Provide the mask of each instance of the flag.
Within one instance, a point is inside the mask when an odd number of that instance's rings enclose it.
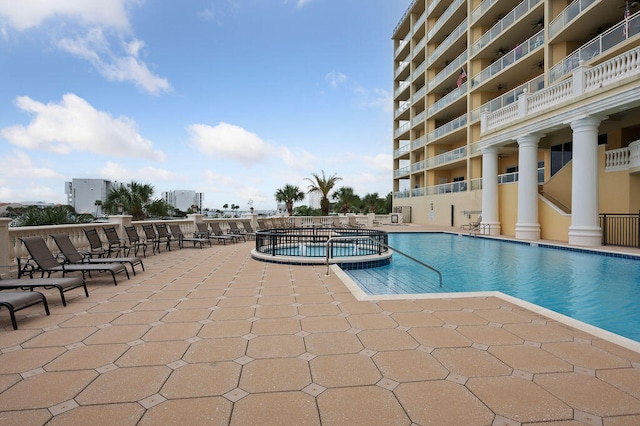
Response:
[[[625,37],[628,37],[628,20],[630,16],[630,11],[629,4],[628,0],[627,0],[624,14],[625,25],[623,29]]]
[[[463,80],[467,75],[464,69],[465,68],[462,68],[457,80],[457,87],[461,87]]]

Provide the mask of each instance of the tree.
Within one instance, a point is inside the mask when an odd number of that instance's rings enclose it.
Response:
[[[153,217],[165,217],[169,215],[169,205],[162,199],[156,199],[147,205],[146,208],[148,214]]]
[[[385,199],[379,197],[378,193],[366,194],[362,199],[362,204],[365,212],[374,213],[382,212],[383,208],[384,210]]]
[[[360,197],[354,193],[353,187],[342,187],[333,193],[332,198],[337,201],[334,207],[334,211],[339,212],[345,214],[349,212],[353,211],[353,209],[357,209],[360,203]]]
[[[89,223],[95,218],[90,214],[77,214],[71,205],[63,205],[59,206],[41,208],[37,206],[29,206],[23,209],[20,215],[16,219],[17,226],[31,226],[56,225],[74,223]]]
[[[300,190],[300,188],[294,185],[286,184],[285,186],[277,190],[274,195],[277,202],[284,202],[289,216],[293,215],[293,204],[298,201],[302,201],[305,197],[304,192]]]
[[[310,182],[308,189],[308,193],[318,192],[322,195],[321,202],[321,207],[322,215],[326,216],[329,212],[329,194],[335,185],[337,181],[343,179],[334,174],[328,177],[325,176],[324,170],[322,170],[322,177],[312,172],[313,179],[308,178],[304,178]]]
[[[143,184],[133,181],[125,185],[117,185],[111,189],[103,206],[104,211],[110,214],[114,214],[118,213],[118,205],[122,205],[123,211],[133,216],[133,220],[142,220],[146,218],[145,207],[150,203],[154,190],[153,186],[148,184]]]

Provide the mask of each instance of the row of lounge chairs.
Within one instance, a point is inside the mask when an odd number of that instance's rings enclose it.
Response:
[[[343,223],[341,217],[337,216],[332,216],[330,221],[327,217],[316,216],[312,217],[311,223],[303,224],[302,227],[315,228],[363,228],[365,225],[358,223],[356,216],[349,215],[347,218],[348,223]],[[282,217],[275,217],[271,218],[258,219],[258,226],[259,230],[289,228],[294,227],[294,222]]]

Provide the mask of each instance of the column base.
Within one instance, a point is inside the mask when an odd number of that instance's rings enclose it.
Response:
[[[540,225],[536,223],[524,224],[516,223],[515,232],[515,238],[525,240],[540,240]]]
[[[484,227],[484,235],[497,236],[501,235],[501,226],[500,222],[484,222],[484,221],[480,223],[485,226]]]
[[[569,229],[568,237],[569,235],[569,244],[573,245],[584,246],[602,246],[602,231],[600,227],[573,227],[572,225]]]

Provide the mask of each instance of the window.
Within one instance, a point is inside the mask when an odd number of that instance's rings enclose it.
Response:
[[[572,142],[568,142],[563,144],[557,145],[551,147],[551,176],[553,176],[572,159]]]

